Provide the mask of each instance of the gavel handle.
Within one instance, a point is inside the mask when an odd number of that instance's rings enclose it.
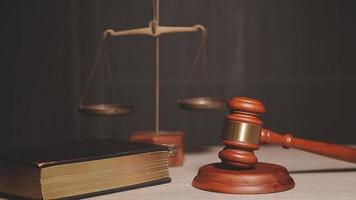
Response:
[[[288,135],[281,135],[272,131],[267,129],[263,129],[261,133],[260,144],[277,144],[281,145],[286,148],[293,148],[298,149],[317,154],[332,158],[350,162],[356,163],[356,148],[353,148],[345,146],[339,145],[320,142],[308,140],[303,139],[295,138],[291,135],[287,134]]]

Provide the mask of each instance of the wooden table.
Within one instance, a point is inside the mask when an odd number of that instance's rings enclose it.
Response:
[[[92,199],[111,199],[140,200],[179,200],[183,199],[212,200],[232,199],[247,200],[263,200],[276,199],[280,200],[284,199],[299,200],[303,199],[324,200],[356,200],[356,164],[349,163],[328,158],[292,149],[284,149],[278,146],[263,146],[256,153],[260,162],[269,162],[285,166],[290,172],[296,184],[295,188],[285,192],[269,194],[249,195],[234,195],[209,192],[198,190],[191,186],[191,182],[201,165],[218,161],[217,152],[223,147],[209,147],[195,150],[186,153],[185,162],[183,167],[170,168],[170,172],[172,179],[171,183],[111,194],[89,198]]]

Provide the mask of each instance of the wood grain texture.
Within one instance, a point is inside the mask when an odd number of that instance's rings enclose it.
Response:
[[[266,163],[257,163],[254,169],[240,169],[232,168],[221,163],[214,163],[202,166],[191,184],[198,189],[216,192],[236,194],[258,194],[279,192],[292,189],[295,185],[286,168],[278,165]]]
[[[222,162],[229,165],[242,168],[253,168],[254,166],[257,162],[257,158],[253,152],[253,150],[254,150],[258,149],[258,145],[235,142],[227,140],[222,140],[222,142],[225,146],[225,148],[224,149],[220,151],[218,155]]]
[[[302,150],[320,155],[337,159],[350,162],[356,163],[356,149],[350,147],[339,145],[315,141],[296,138],[289,134],[283,135],[278,134],[272,131],[267,129],[262,129],[261,135],[260,144],[277,144],[281,145],[286,148],[294,148]]]

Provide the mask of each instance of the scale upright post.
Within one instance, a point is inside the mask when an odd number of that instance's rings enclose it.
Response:
[[[132,141],[145,142],[158,144],[162,144],[168,146],[170,150],[169,159],[169,167],[177,166],[181,166],[183,164],[184,154],[183,141],[184,133],[180,131],[161,131],[160,128],[160,47],[160,36],[158,35],[154,36],[155,44],[155,109],[154,132],[150,131],[139,131],[132,134],[129,139]],[[159,0],[153,0],[153,20],[149,23],[152,27],[152,32],[156,33],[157,29],[160,29],[159,22]]]
[[[160,131],[160,48],[159,50],[160,43],[160,39],[159,37],[155,37],[155,132],[157,135]],[[159,26],[159,0],[155,0],[155,3],[153,7],[154,8],[153,17],[153,22],[156,27]]]

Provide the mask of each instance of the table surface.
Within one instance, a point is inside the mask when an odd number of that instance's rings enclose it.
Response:
[[[286,167],[297,185],[291,190],[283,192],[269,194],[247,195],[235,195],[210,192],[199,190],[191,186],[191,182],[198,170],[202,165],[214,162],[219,162],[217,154],[222,148],[222,146],[215,146],[198,149],[190,151],[185,154],[185,164],[181,167],[170,168],[170,174],[172,179],[171,183],[154,186],[94,197],[88,199],[103,199],[148,200],[171,200],[190,199],[219,200],[224,199],[255,200],[282,199],[301,200],[299,199],[332,200],[338,199],[347,200],[356,200],[356,164],[336,160],[293,149],[287,149],[277,146],[263,146],[256,152],[257,156],[261,162],[268,162],[278,164]]]
[[[183,199],[226,200],[234,199],[245,200],[263,200],[276,199],[281,200],[285,199],[294,200],[308,199],[317,200],[356,200],[356,164],[346,162],[324,157],[294,149],[287,149],[277,146],[263,146],[255,152],[260,162],[267,162],[281,165],[286,167],[289,171],[296,184],[295,188],[283,192],[268,194],[242,195],[224,194],[199,190],[191,186],[191,182],[195,176],[199,168],[203,165],[219,161],[217,154],[223,147],[221,146],[214,146],[188,151],[185,155],[185,162],[183,166],[170,168],[171,183],[142,188],[98,196],[86,199],[97,200],[115,200],[119,199],[132,200],[179,200]]]

